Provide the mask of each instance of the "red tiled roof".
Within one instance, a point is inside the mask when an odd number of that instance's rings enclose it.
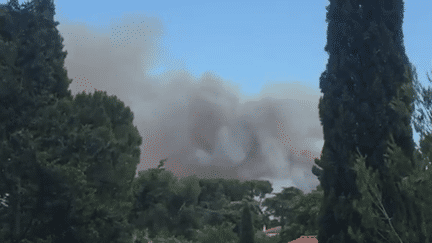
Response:
[[[293,241],[287,243],[318,243],[318,239],[317,241],[316,236],[301,236],[301,237]]]
[[[265,233],[275,233],[281,230],[281,226],[277,226],[279,227],[276,227],[265,230]]]
[[[318,243],[318,241],[316,238],[316,236],[301,236],[301,237],[293,241],[287,243]],[[263,230],[263,231],[266,235],[272,237],[270,236],[278,235],[281,230],[281,226],[273,227],[275,228],[266,229],[264,225]]]
[[[281,230],[281,226],[276,227],[268,229],[265,228],[265,226],[263,227],[263,231],[267,236],[271,237],[279,234],[280,230]]]

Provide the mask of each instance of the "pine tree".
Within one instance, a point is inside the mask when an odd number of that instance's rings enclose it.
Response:
[[[320,78],[320,88],[324,95],[319,102],[319,110],[325,141],[321,160],[314,160],[322,169],[314,168],[312,172],[318,176],[324,191],[324,199],[320,214],[320,227],[318,238],[319,243],[342,242],[356,242],[348,233],[348,225],[355,231],[361,226],[361,214],[353,210],[352,201],[360,198],[361,194],[356,184],[356,173],[351,169],[356,148],[367,156],[366,166],[379,170],[381,181],[390,176],[389,168],[384,164],[384,154],[388,137],[391,133],[407,160],[394,177],[395,182],[408,175],[414,158],[414,144],[410,127],[410,120],[413,108],[413,96],[409,87],[412,81],[412,71],[405,68],[408,60],[403,50],[401,24],[403,17],[403,2],[399,0],[389,1],[346,1],[332,0],[327,8],[328,38],[326,49],[329,53],[329,62],[326,70]],[[383,204],[390,217],[398,218],[403,216],[401,202],[397,187],[389,183],[383,185]],[[397,110],[390,104],[396,98],[403,110]],[[389,21],[388,15],[394,16]]]
[[[251,212],[250,213],[249,204],[245,203],[243,208],[241,221],[240,234],[240,243],[254,243],[254,239],[255,233],[253,227]]]
[[[178,180],[172,172],[162,169],[160,169],[166,159],[159,161],[159,167],[139,172],[139,176],[133,181],[132,192],[133,190],[134,204],[129,217],[129,221],[139,230],[149,229],[150,237],[153,238],[159,233],[164,230],[170,230],[171,225],[173,222],[172,216],[179,212],[184,202],[176,199],[180,199],[180,197],[173,192],[178,184]]]
[[[276,194],[276,196],[271,198],[267,198],[264,202],[263,206],[268,206],[267,211],[271,213],[273,216],[280,217],[281,232],[280,237],[281,235],[281,241],[287,241],[297,239],[292,237],[291,235],[285,234],[290,230],[285,230],[285,226],[289,224],[293,223],[297,215],[296,214],[293,209],[295,205],[295,201],[304,196],[302,191],[300,189],[293,187],[283,188],[281,193]]]
[[[132,230],[127,223],[127,217],[133,206],[132,184],[134,179],[137,164],[139,164],[140,151],[139,145],[143,142],[137,128],[133,124],[133,112],[114,96],[107,97],[106,92],[97,91],[92,95],[80,94],[74,99],[75,111],[68,121],[75,126],[73,132],[65,135],[69,143],[64,149],[69,150],[64,159],[72,158],[85,171],[87,186],[96,191],[95,200],[89,202],[85,208],[89,214],[86,219],[87,224],[95,224],[91,221],[103,219],[103,223],[99,229],[95,228],[95,232],[100,232],[109,229],[110,234],[104,234],[101,240],[115,242],[114,239],[120,240],[128,237],[128,230]],[[86,194],[82,193],[81,196],[85,198]],[[83,229],[88,226],[82,224]],[[90,236],[85,238],[90,240]]]
[[[16,237],[25,237],[24,232],[30,233],[40,231],[39,227],[46,226],[57,214],[53,211],[47,215],[40,215],[34,220],[28,215],[32,212],[31,208],[37,208],[37,197],[42,192],[38,177],[39,173],[34,172],[35,165],[58,171],[68,187],[72,205],[68,213],[68,219],[71,225],[77,231],[76,236],[87,242],[123,242],[128,236],[128,231],[132,229],[126,220],[133,204],[131,185],[139,159],[140,152],[138,146],[142,141],[136,128],[132,124],[132,115],[128,109],[121,110],[121,103],[97,92],[94,98],[85,94],[78,95],[76,102],[72,102],[67,99],[60,100],[54,105],[39,109],[35,116],[35,123],[24,129],[11,135],[9,140],[3,141],[0,159],[9,163],[2,163],[2,175],[0,185],[5,185],[4,190],[11,193],[9,213],[14,220],[4,219],[8,222],[15,222],[11,228],[15,227]],[[14,213],[24,206],[28,209],[26,215],[22,215]],[[98,115],[89,116],[89,110],[98,110]],[[45,204],[55,202],[56,198],[43,197],[48,200]],[[45,222],[39,226],[30,224],[30,220],[37,222]],[[20,188],[26,189],[26,194],[19,193]],[[29,225],[32,229],[27,230],[21,225]],[[45,231],[47,236],[56,232]],[[99,232],[106,232],[99,236],[94,234]],[[100,101],[98,97],[106,97]],[[19,185],[18,189],[13,185]],[[26,197],[21,199],[19,195]],[[93,106],[99,104],[98,108]]]
[[[353,167],[357,173],[357,184],[362,194],[362,198],[353,202],[354,209],[362,215],[362,225],[361,230],[354,231],[349,225],[348,229],[349,235],[359,242],[381,242],[385,241],[390,242],[430,242],[430,225],[428,226],[426,215],[429,216],[426,212],[431,212],[425,206],[425,202],[430,204],[430,194],[425,198],[420,197],[417,193],[419,190],[431,192],[429,188],[421,188],[416,185],[419,180],[419,176],[425,172],[416,167],[416,172],[404,178],[402,182],[394,184],[399,188],[400,200],[404,204],[398,216],[390,216],[383,202],[383,189],[386,183],[390,183],[395,180],[394,176],[398,174],[397,170],[398,166],[405,167],[407,163],[407,159],[400,148],[395,143],[392,134],[389,139],[386,155],[386,166],[390,167],[391,175],[383,181],[379,177],[379,171],[371,168],[366,168],[365,162],[366,156],[356,155],[356,162]]]
[[[279,235],[283,242],[290,242],[298,238],[303,235],[318,235],[317,218],[323,194],[321,186],[318,185],[318,187],[310,193],[303,195],[302,193],[295,196],[290,200],[291,210],[292,211],[290,220],[289,220],[284,228]]]

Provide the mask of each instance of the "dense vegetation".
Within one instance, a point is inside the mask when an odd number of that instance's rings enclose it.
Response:
[[[423,110],[418,118],[412,113],[411,102],[423,103],[430,111],[432,92],[423,90],[423,102],[413,94],[413,72],[406,64],[399,41],[392,40],[388,28],[396,34],[397,28],[390,23],[375,25],[355,13],[375,10],[374,15],[394,13],[382,12],[374,3],[363,3],[362,9],[352,7],[356,1],[330,1],[329,14],[334,20],[337,13],[343,17],[348,35],[344,37],[329,37],[326,50],[331,50],[329,68],[319,84],[325,96],[320,101],[320,115],[324,128],[325,142],[321,158],[314,161],[323,169],[314,166],[313,172],[320,179],[321,185],[307,195],[295,187],[285,188],[273,197],[263,199],[274,190],[268,181],[242,181],[231,179],[203,179],[192,176],[178,180],[171,172],[164,169],[162,160],[157,168],[142,171],[134,178],[140,155],[141,136],[133,125],[133,113],[116,97],[97,90],[93,95],[82,93],[73,98],[67,89],[71,82],[64,67],[64,59],[68,53],[62,51],[62,39],[56,28],[58,22],[53,22],[54,4],[49,0],[36,0],[19,7],[17,0],[12,0],[0,9],[0,196],[10,195],[0,203],[0,242],[10,243],[127,242],[233,242],[289,242],[303,235],[318,235],[320,242],[382,242],[385,238],[390,242],[429,242],[432,227],[431,192],[431,172],[425,169],[432,155],[432,136],[426,132],[427,124]],[[420,152],[412,149],[411,117],[416,120],[415,129],[422,134]],[[268,228],[283,226],[280,236],[267,237],[262,231],[263,224]],[[353,52],[355,48],[369,54],[367,58],[358,54],[349,56],[347,49]],[[366,86],[360,80],[373,80],[377,82]],[[337,33],[335,25],[329,23],[330,33]],[[359,67],[358,59],[372,61]],[[363,51],[364,43],[374,52]],[[345,66],[337,64],[346,57]],[[270,220],[269,215],[280,219]],[[345,50],[341,55],[337,48]],[[365,73],[362,79],[357,73]]]

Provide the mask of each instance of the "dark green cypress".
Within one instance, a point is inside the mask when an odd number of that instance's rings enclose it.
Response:
[[[323,170],[314,167],[313,172],[318,176],[324,191],[324,197],[320,215],[320,228],[318,238],[319,243],[342,242],[357,242],[347,234],[348,225],[355,229],[360,227],[361,215],[352,209],[352,199],[358,199],[361,195],[356,185],[356,174],[351,167],[354,162],[354,155],[357,149],[367,156],[366,165],[378,170],[382,179],[389,177],[389,171],[384,162],[384,156],[390,134],[393,134],[396,143],[402,150],[405,157],[413,161],[414,145],[410,123],[413,106],[413,95],[408,91],[401,92],[401,87],[412,84],[412,73],[403,47],[402,34],[403,0],[351,1],[331,0],[327,9],[328,35],[325,50],[330,54],[327,68],[320,78],[320,87],[323,94],[319,102],[319,112],[324,134],[324,145],[321,160],[314,160]],[[384,206],[391,217],[397,216],[400,200],[395,187],[386,185],[383,197]],[[403,111],[397,110],[390,104],[396,98],[404,104]],[[409,170],[398,170],[397,180],[408,174]]]
[[[36,161],[37,154],[33,137],[33,130],[26,128],[35,122],[34,118],[39,108],[55,102],[54,96],[60,98],[69,95],[67,89],[70,82],[63,67],[64,55],[59,34],[55,39],[55,24],[53,20],[53,12],[46,12],[45,17],[33,9],[53,9],[53,3],[46,1],[37,1],[24,4],[23,9],[19,6],[17,0],[13,0],[8,3],[0,5],[0,126],[0,136],[2,143],[0,151],[1,160],[0,167],[2,181],[0,191],[2,195],[6,192],[10,194],[9,205],[2,215],[2,225],[10,229],[8,234],[2,234],[3,239],[10,239],[17,242],[24,237],[29,228],[33,219],[32,212],[27,206],[34,203],[35,194],[37,193],[38,183],[35,177],[38,173],[35,169],[38,165]],[[3,223],[5,222],[10,223],[9,227]]]
[[[240,234],[240,243],[254,243],[254,231],[253,227],[252,218],[248,203],[244,203],[244,207],[243,208],[241,221]]]

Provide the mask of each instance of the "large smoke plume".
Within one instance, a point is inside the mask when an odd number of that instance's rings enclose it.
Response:
[[[97,29],[60,19],[58,28],[64,39],[65,49],[68,53],[65,63],[69,78],[74,80],[70,87],[73,94],[84,91],[92,93],[95,89],[106,91],[110,95],[115,95],[132,109],[135,116],[134,123],[138,128],[143,139],[141,150],[141,161],[136,171],[156,167],[161,159],[168,158],[164,166],[180,178],[195,174],[199,177],[214,178],[236,178],[241,180],[260,179],[291,179],[295,186],[306,192],[313,190],[319,183],[317,179],[311,172],[314,157],[319,157],[323,143],[323,134],[318,115],[319,92],[295,82],[270,83],[256,97],[248,97],[240,93],[240,89],[229,80],[225,80],[211,71],[205,72],[199,77],[193,76],[183,60],[175,60],[161,42],[165,38],[171,38],[164,34],[164,27],[160,19],[138,15],[125,14],[126,17],[117,23],[113,21],[110,26],[110,35]],[[162,66],[165,71],[155,75],[154,70]]]

